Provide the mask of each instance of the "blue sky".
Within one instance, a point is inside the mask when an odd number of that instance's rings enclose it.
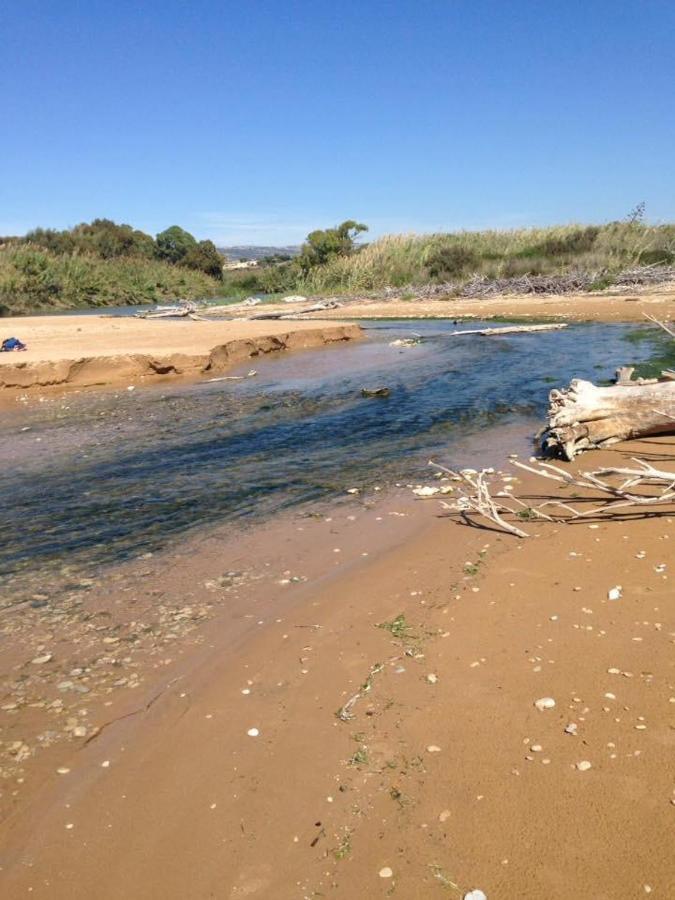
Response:
[[[219,243],[283,243],[300,241],[309,230],[353,217],[371,224],[371,233],[530,225],[618,218],[644,200],[650,220],[675,219],[675,53],[675,5],[669,0],[548,0],[340,0],[252,0],[236,3],[211,0],[5,0],[0,11],[0,78],[3,136],[0,146],[0,233],[21,233],[34,226],[63,227],[102,215],[154,232],[174,223]]]

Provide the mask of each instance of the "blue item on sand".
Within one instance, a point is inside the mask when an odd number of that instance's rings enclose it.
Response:
[[[0,347],[0,351],[5,352],[27,350],[26,345],[17,338],[11,337],[3,340]]]

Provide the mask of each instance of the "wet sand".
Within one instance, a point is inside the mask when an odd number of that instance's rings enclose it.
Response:
[[[351,496],[332,510],[276,522],[234,539],[212,531],[172,550],[103,572],[94,584],[73,585],[69,602],[51,607],[39,600],[4,620],[3,673],[11,685],[3,701],[3,821],[0,827],[2,897],[98,898],[385,897],[421,898],[455,896],[478,887],[489,897],[626,898],[675,894],[675,861],[669,849],[675,798],[672,762],[675,728],[673,508],[562,525],[525,525],[533,536],[523,541],[443,517],[436,501],[416,501],[405,491],[386,497],[373,493]],[[579,469],[641,455],[675,469],[673,439],[635,443],[580,457]],[[521,498],[546,495],[548,483],[526,478],[512,483]],[[533,701],[552,696],[556,707],[540,713]],[[608,600],[608,590],[618,584],[624,591],[619,601]]]
[[[113,385],[131,381],[186,376],[218,375],[234,364],[264,354],[293,349],[304,349],[359,338],[361,329],[357,325],[332,322],[251,322],[172,320],[143,320],[136,317],[88,316],[43,316],[1,319],[0,326],[1,335],[19,337],[28,347],[26,352],[0,353],[0,388],[17,389],[70,386]]]

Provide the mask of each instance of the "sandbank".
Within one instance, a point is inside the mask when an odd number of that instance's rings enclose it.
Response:
[[[26,352],[0,353],[0,388],[22,389],[53,386],[75,386],[112,385],[135,380],[155,380],[159,377],[218,375],[232,365],[260,355],[286,350],[306,349],[357,338],[362,334],[359,326],[351,323],[312,321],[307,322],[155,320],[98,315],[42,316],[0,319],[0,335],[19,337],[29,347]]]

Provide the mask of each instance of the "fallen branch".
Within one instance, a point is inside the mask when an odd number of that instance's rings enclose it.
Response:
[[[573,473],[549,462],[539,461],[537,467],[513,460],[513,465],[532,474],[568,486],[594,492],[606,504],[581,511],[564,501],[552,498],[538,504],[528,504],[516,497],[509,497],[509,504],[491,495],[490,470],[475,471],[469,470],[454,471],[434,462],[429,463],[462,483],[457,503],[453,505],[441,500],[443,508],[460,513],[467,523],[476,524],[469,514],[473,513],[519,538],[529,537],[527,533],[504,518],[505,514],[561,524],[627,507],[642,507],[675,504],[675,471],[660,470],[640,459],[633,459],[634,467],[603,467],[593,471]],[[544,508],[561,510],[565,515],[556,517],[544,512]],[[613,479],[620,479],[619,483],[614,483]]]
[[[568,327],[567,323],[554,323],[550,324],[526,325],[513,326],[494,327],[483,329],[456,331],[450,333],[450,336],[477,335],[484,336],[495,336],[504,334],[536,332],[558,330]]]
[[[539,469],[517,461],[512,461],[515,466],[538,476],[547,478],[563,484],[602,493],[610,501],[606,506],[594,508],[580,512],[568,507],[573,513],[573,518],[581,518],[629,506],[639,507],[671,504],[675,502],[675,472],[656,469],[645,461],[633,458],[636,467],[605,467],[588,472],[571,473],[551,463],[539,462]],[[659,488],[658,493],[636,493],[634,488]],[[618,477],[622,479],[621,484],[614,484],[608,479]]]
[[[445,502],[441,501],[444,508],[459,512],[467,522],[471,523],[468,513],[471,511],[489,520],[502,529],[521,538],[528,537],[528,534],[516,526],[504,520],[502,513],[518,514],[513,509],[505,504],[498,502],[491,496],[487,469],[476,472],[469,470],[454,471],[430,460],[429,464],[446,473],[470,489],[470,491],[460,489],[460,494],[457,502],[454,506]]]

